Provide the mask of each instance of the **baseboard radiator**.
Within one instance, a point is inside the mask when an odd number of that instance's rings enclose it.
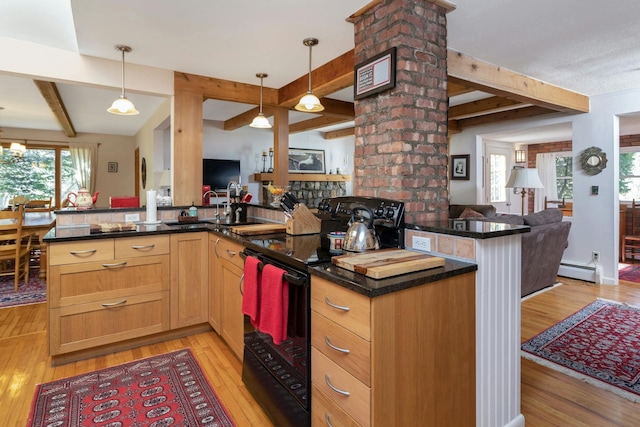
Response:
[[[570,262],[561,262],[558,275],[561,276],[573,278],[579,280],[588,281],[600,284],[602,283],[602,266],[600,265],[583,264]]]

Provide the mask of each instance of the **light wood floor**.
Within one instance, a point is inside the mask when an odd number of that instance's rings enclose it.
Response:
[[[36,384],[79,374],[129,361],[188,347],[193,351],[219,397],[238,426],[273,426],[245,388],[240,377],[241,365],[224,343],[215,333],[205,333],[56,367],[51,367],[46,351],[46,303],[19,307],[0,309],[0,426],[25,426]],[[640,406],[616,395],[523,359],[522,364],[522,412],[525,417],[527,427],[574,427],[640,426]],[[563,278],[558,279],[566,283],[522,302],[522,341],[526,340],[578,310],[599,297],[640,305],[640,284],[622,283],[619,287],[595,285]]]

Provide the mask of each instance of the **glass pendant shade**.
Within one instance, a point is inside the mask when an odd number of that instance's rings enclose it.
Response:
[[[140,113],[135,107],[132,102],[125,97],[121,97],[114,101],[112,105],[107,111],[113,114],[126,115],[136,115]]]
[[[131,47],[122,45],[117,45],[116,49],[122,52],[122,83],[121,94],[119,98],[114,101],[110,108],[107,109],[108,112],[113,114],[120,115],[135,115],[139,114],[139,112],[131,101],[126,98],[125,91],[125,52],[131,52]]]
[[[299,102],[295,107],[296,110],[306,112],[319,112],[324,110],[324,108],[321,104],[318,98],[311,92],[307,92],[300,100]]]
[[[257,128],[261,128],[263,129],[268,128],[272,128],[272,127],[268,120],[261,111],[253,120],[251,124],[250,123],[250,127]]]

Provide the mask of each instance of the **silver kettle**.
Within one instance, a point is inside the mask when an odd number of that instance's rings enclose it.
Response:
[[[380,244],[373,225],[373,213],[369,208],[363,207],[356,207],[352,209],[350,224],[346,234],[342,249],[345,251],[356,252],[364,252],[370,250],[380,249]],[[356,221],[356,213],[359,211],[368,211],[368,224],[365,224],[365,218],[361,214]]]

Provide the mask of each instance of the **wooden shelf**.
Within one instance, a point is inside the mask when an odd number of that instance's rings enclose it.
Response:
[[[343,174],[322,174],[300,173],[289,173],[289,181],[321,181],[344,182],[351,181],[351,175]],[[273,181],[273,173],[257,173],[253,175],[253,179],[257,182],[264,182]]]

